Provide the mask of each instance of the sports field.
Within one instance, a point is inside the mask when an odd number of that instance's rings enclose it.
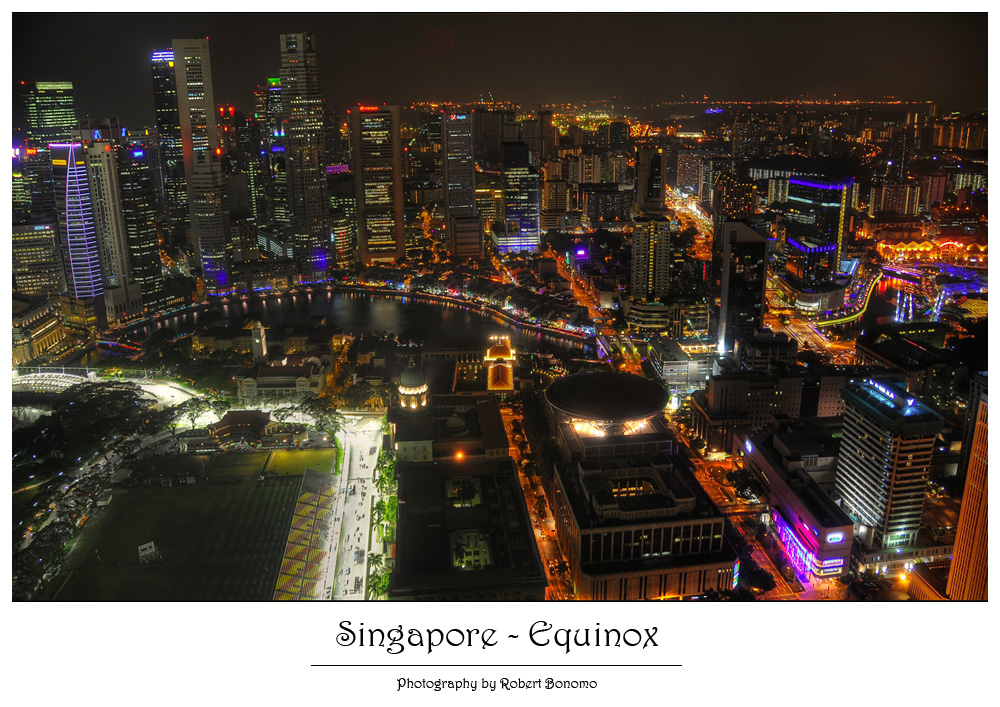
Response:
[[[127,490],[116,490],[111,504],[91,515],[61,573],[51,584],[54,599],[72,601],[100,601],[271,600],[301,479],[290,477],[259,482],[255,479],[215,484],[211,482],[168,487],[150,486]],[[138,545],[154,541],[162,556],[161,564],[139,565]]]
[[[325,473],[333,473],[333,467],[336,456],[336,450],[332,449],[295,451],[285,451],[281,450],[273,452],[270,462],[267,468],[267,475],[304,475],[306,468],[313,468]]]
[[[270,452],[231,452],[217,454],[208,471],[209,480],[234,479],[232,478],[246,479],[255,478],[262,473]]]

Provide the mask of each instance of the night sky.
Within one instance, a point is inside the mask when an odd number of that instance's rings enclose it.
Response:
[[[149,60],[153,49],[170,47],[171,38],[209,36],[215,98],[250,113],[254,86],[279,72],[278,34],[311,31],[317,36],[320,74],[326,101],[343,107],[356,103],[407,103],[417,100],[475,100],[490,93],[498,100],[516,101],[522,105],[619,97],[626,106],[707,95],[716,100],[813,97],[879,99],[889,94],[903,100],[933,100],[947,110],[987,107],[987,14],[593,14],[565,13],[533,14],[75,14],[13,14],[13,79],[19,80],[69,80],[74,83],[79,116],[118,117],[130,128],[154,123]]]

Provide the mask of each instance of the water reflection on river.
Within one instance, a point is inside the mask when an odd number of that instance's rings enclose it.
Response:
[[[285,322],[306,323],[313,316],[322,316],[352,335],[372,331],[384,331],[399,335],[415,331],[428,342],[457,337],[470,337],[486,341],[488,337],[501,334],[510,336],[513,344],[527,350],[549,349],[578,351],[583,356],[595,356],[595,348],[592,343],[545,334],[531,328],[514,326],[498,318],[461,305],[404,298],[392,298],[365,293],[320,291],[267,297],[253,296],[245,300],[235,298],[229,302],[216,302],[209,306],[234,323],[247,314],[256,314],[267,327]],[[198,327],[199,311],[189,312],[159,320],[155,328],[169,327],[180,332]],[[150,324],[135,328],[134,338],[145,339],[152,332]]]

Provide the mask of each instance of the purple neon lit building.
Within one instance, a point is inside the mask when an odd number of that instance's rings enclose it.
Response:
[[[833,267],[835,272],[839,272],[843,251],[843,240],[845,233],[847,215],[854,183],[853,179],[837,180],[822,177],[801,175],[790,177],[788,185],[789,220],[816,228],[819,234],[827,243],[836,244]]]
[[[104,289],[101,265],[99,256],[97,233],[84,154],[81,143],[51,143],[50,148],[60,240],[66,272],[66,281],[70,295],[76,299],[89,299],[103,296]]]

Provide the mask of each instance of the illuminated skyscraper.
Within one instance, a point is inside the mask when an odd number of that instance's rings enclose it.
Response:
[[[450,239],[450,250],[454,257],[482,257],[483,248],[482,227],[476,207],[474,144],[472,114],[442,114],[442,136],[446,218]]]
[[[722,254],[721,261],[721,303],[718,328],[718,347],[720,352],[733,351],[736,341],[753,335],[755,330],[763,327],[767,266],[767,240],[748,225],[737,221],[726,221],[721,228]]]
[[[504,194],[504,227],[502,233],[494,232],[493,237],[496,245],[501,252],[535,250],[540,242],[540,176],[529,164],[527,144],[520,142],[503,143],[503,161],[502,178]]]
[[[76,119],[73,84],[69,82],[21,82],[22,94],[26,132],[26,146],[45,151],[50,143],[65,142],[69,139],[71,130],[76,126]]]
[[[50,143],[69,143],[76,121],[73,87],[72,82],[21,82],[21,91],[26,131],[24,173],[27,177],[31,196],[30,221],[55,223],[57,208],[54,200],[52,164],[48,152]]]
[[[861,540],[866,549],[887,550],[902,549],[916,544],[935,439],[943,425],[942,417],[899,385],[865,381],[846,385],[843,391],[845,407],[844,428],[839,451],[835,484],[845,511],[857,522],[855,537]]]
[[[81,143],[51,143],[50,147],[60,238],[67,286],[70,297],[81,300],[102,297],[104,286],[98,249],[98,241],[84,151]]]
[[[988,395],[985,389],[968,411],[974,430],[968,455],[963,452],[963,459],[968,458],[968,464],[956,539],[946,593],[951,600],[986,601],[988,596]],[[985,384],[986,372],[977,375]]]
[[[631,271],[631,292],[633,299],[641,300],[648,299],[654,300],[667,294],[672,268],[676,255],[673,251],[671,223],[668,219],[652,219],[640,217],[636,219],[633,230],[633,237]]]
[[[228,292],[230,287],[226,250],[229,228],[229,216],[226,204],[225,184],[220,162],[221,149],[218,144],[217,128],[208,38],[196,39],[176,39],[172,40],[181,141],[187,190],[191,237],[190,241],[202,270],[202,278],[207,292],[215,294]]]
[[[663,209],[665,204],[666,156],[662,148],[650,147],[637,147],[635,156],[636,166],[636,201],[641,208]]]
[[[189,177],[191,228],[194,239],[194,251],[202,270],[202,278],[206,291],[211,294],[224,294],[231,290],[226,248],[229,239],[230,223],[224,179],[219,158],[215,155],[203,150],[196,153],[193,173]]]
[[[49,224],[25,224],[12,226],[12,270],[15,294],[30,296],[46,295],[50,296],[57,295],[65,290],[65,284],[56,226]]]
[[[284,153],[288,184],[288,203],[293,246],[300,274],[305,281],[325,280],[328,262],[330,234],[328,225],[329,211],[325,166],[326,155],[324,109],[320,88],[314,36],[310,34],[284,34],[280,36],[282,121]]]
[[[355,106],[349,112],[358,230],[359,259],[365,264],[376,262],[395,262],[405,254],[402,171],[402,151],[400,141],[399,106]]]
[[[840,263],[843,258],[843,244],[852,188],[854,184],[853,179],[835,180],[812,176],[792,176],[788,183],[788,200],[790,207],[788,218],[792,221],[815,227],[828,243],[836,243],[834,270],[839,272]]]
[[[177,243],[184,240],[183,234],[189,223],[187,203],[187,192],[177,93],[174,54],[172,49],[154,51],[151,58],[151,67],[156,124],[161,166],[162,184],[158,185],[158,192],[162,207]]]
[[[143,305],[154,312],[165,302],[165,297],[156,224],[156,192],[151,162],[153,158],[143,143],[133,143],[118,149],[119,183],[121,191],[121,202],[130,267],[130,275],[140,288]]]
[[[105,290],[105,305],[108,322],[113,322],[142,311],[141,289],[132,279],[117,164],[116,143],[106,140],[83,141],[82,152],[85,158]]]

